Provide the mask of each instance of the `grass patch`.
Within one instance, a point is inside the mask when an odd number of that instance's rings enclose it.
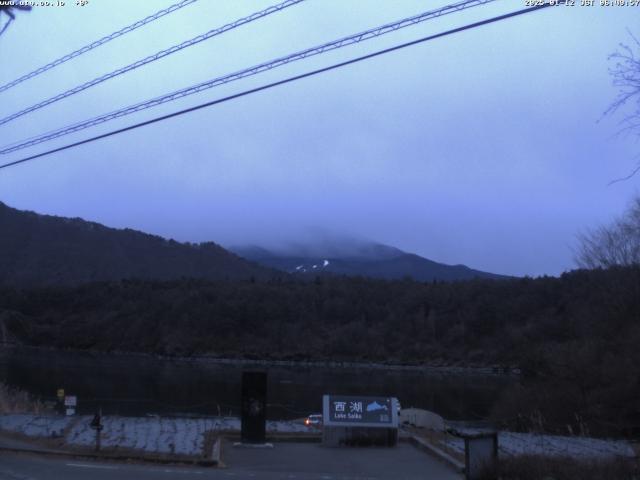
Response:
[[[37,414],[46,413],[50,410],[44,403],[24,391],[15,388],[11,388],[0,382],[0,414],[17,413],[33,413]]]

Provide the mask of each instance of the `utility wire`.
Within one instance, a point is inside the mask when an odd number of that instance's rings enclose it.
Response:
[[[206,90],[221,85],[254,75],[300,60],[384,35],[412,25],[477,6],[486,4],[497,0],[464,0],[446,6],[361,32],[317,46],[313,47],[219,77],[176,91],[105,114],[50,132],[5,146],[0,149],[0,154],[6,154],[66,135],[134,113]]]
[[[464,31],[469,30],[546,8],[553,5],[547,3],[523,9],[459,27],[378,51],[329,66],[304,73],[225,97],[179,111],[142,122],[57,148],[4,164],[0,165],[0,169],[6,168],[85,144],[175,117],[211,106],[222,103],[285,84],[333,70],[415,45]]]
[[[183,0],[134,23],[80,48],[53,61],[0,87],[0,93],[9,89],[23,82],[39,75],[51,69],[72,59],[128,33],[171,13],[191,4],[198,0]]]
[[[209,31],[166,49],[162,50],[128,65],[115,70],[93,79],[64,92],[19,111],[4,118],[0,119],[0,126],[29,113],[76,94],[101,83],[160,59],[236,28],[272,14],[302,2],[303,0],[286,0],[283,2],[269,7],[263,10],[242,18],[218,28],[213,29]]]

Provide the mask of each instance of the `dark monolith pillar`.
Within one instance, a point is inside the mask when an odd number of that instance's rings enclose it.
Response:
[[[241,441],[244,443],[265,443],[266,439],[266,416],[267,394],[267,373],[263,371],[245,371],[242,375]]]

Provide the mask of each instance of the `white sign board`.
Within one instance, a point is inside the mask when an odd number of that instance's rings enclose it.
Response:
[[[332,426],[373,427],[393,428],[397,428],[398,424],[397,408],[397,399],[390,397],[376,397],[360,396],[338,395],[323,395],[323,423],[325,427]]]

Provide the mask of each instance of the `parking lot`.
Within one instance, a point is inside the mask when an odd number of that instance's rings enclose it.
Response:
[[[310,478],[335,479],[339,478],[400,479],[460,480],[462,477],[436,459],[407,443],[401,442],[397,447],[339,448],[327,448],[318,443],[290,443],[280,442],[273,444],[273,448],[234,447],[233,441],[224,441],[222,448],[222,460],[229,470],[240,475],[252,473],[260,477],[302,479]]]

